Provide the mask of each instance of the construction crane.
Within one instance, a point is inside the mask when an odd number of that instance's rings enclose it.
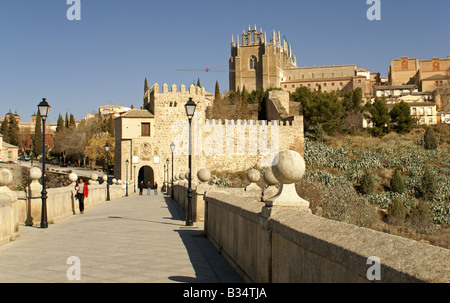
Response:
[[[209,72],[233,72],[233,70],[228,70],[222,69],[224,68],[220,66],[218,67],[214,67],[210,68],[208,67],[200,69],[176,69],[176,71],[192,71]]]

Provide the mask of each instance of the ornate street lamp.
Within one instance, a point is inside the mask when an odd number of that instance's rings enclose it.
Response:
[[[47,202],[46,179],[46,172],[45,163],[46,161],[45,146],[46,137],[45,132],[45,123],[48,116],[49,111],[50,107],[45,98],[44,97],[42,101],[38,106],[39,113],[42,119],[43,130],[42,134],[43,134],[42,157],[43,162],[42,163],[43,174],[42,175],[42,186],[43,188],[41,194],[42,203],[41,214],[41,221],[40,228],[48,228],[47,211]]]
[[[128,169],[129,161],[128,158],[125,162],[126,166],[126,195],[128,198]]]
[[[170,146],[170,148],[172,152],[172,171],[171,188],[171,199],[174,199],[174,190],[173,188],[174,184],[173,186],[174,176],[174,161],[173,157],[175,148],[175,144],[172,142]]]
[[[192,189],[191,182],[192,172],[191,141],[191,129],[192,119],[195,113],[196,107],[196,105],[192,98],[189,98],[189,101],[185,104],[185,108],[186,112],[189,122],[189,148],[188,163],[189,167],[188,176],[189,176],[188,181],[188,190],[187,195],[188,201],[186,219],[186,226],[193,226],[192,209]]]
[[[166,188],[166,194],[169,194],[169,159],[166,159],[167,175],[167,179],[166,177],[167,182],[165,183],[167,183]]]
[[[110,196],[109,179],[109,156],[110,146],[107,141],[107,143],[105,145],[106,156],[107,172],[107,181],[106,179],[107,187],[107,201],[110,201]]]
[[[133,179],[134,189],[134,193],[136,193],[136,186],[137,180],[136,176],[137,178],[136,173],[136,165],[134,165],[133,170],[134,168],[133,173],[134,174],[133,177],[134,175]]]

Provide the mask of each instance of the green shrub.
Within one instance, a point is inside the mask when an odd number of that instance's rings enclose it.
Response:
[[[367,195],[372,194],[374,190],[375,186],[375,184],[372,175],[367,171],[366,170],[360,179],[359,184],[360,182],[359,189],[359,190],[362,194]]]
[[[433,130],[431,127],[432,126],[428,126],[424,135],[424,147],[428,150],[433,150],[437,149],[438,145],[437,139]]]
[[[436,178],[432,171],[427,167],[426,166],[424,173],[422,177],[422,180],[419,191],[420,191],[420,197],[426,200],[431,201],[433,200],[437,192],[437,185]]]
[[[426,233],[430,226],[431,220],[430,211],[426,202],[422,200],[421,199],[418,203],[411,208],[408,218],[408,222],[410,223],[413,228],[422,233]]]
[[[402,224],[405,220],[407,212],[406,208],[403,204],[401,200],[397,198],[394,198],[391,202],[388,207],[388,218],[390,223],[393,224]]]
[[[403,180],[399,171],[397,170],[395,170],[394,174],[391,180],[390,185],[392,191],[400,194],[404,192],[405,190],[405,186]]]

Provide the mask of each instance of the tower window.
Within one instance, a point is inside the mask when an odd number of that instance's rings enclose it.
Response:
[[[142,123],[141,128],[141,136],[144,137],[150,137],[150,123]]]
[[[255,56],[253,56],[250,58],[249,65],[249,69],[254,69],[252,70],[256,69],[257,59]]]

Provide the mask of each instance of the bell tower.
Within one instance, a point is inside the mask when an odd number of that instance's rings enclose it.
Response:
[[[266,34],[261,29],[258,31],[255,24],[254,29],[249,26],[247,32],[243,31],[240,39],[238,34],[236,42],[232,35],[231,48],[231,56],[229,62],[229,91],[236,91],[245,87],[248,92],[259,89],[264,90],[272,87],[277,88],[281,87],[281,82],[285,80],[283,70],[287,68],[297,68],[296,59],[291,49],[283,35],[283,42],[279,31],[277,35],[274,30],[271,42],[267,41]]]

